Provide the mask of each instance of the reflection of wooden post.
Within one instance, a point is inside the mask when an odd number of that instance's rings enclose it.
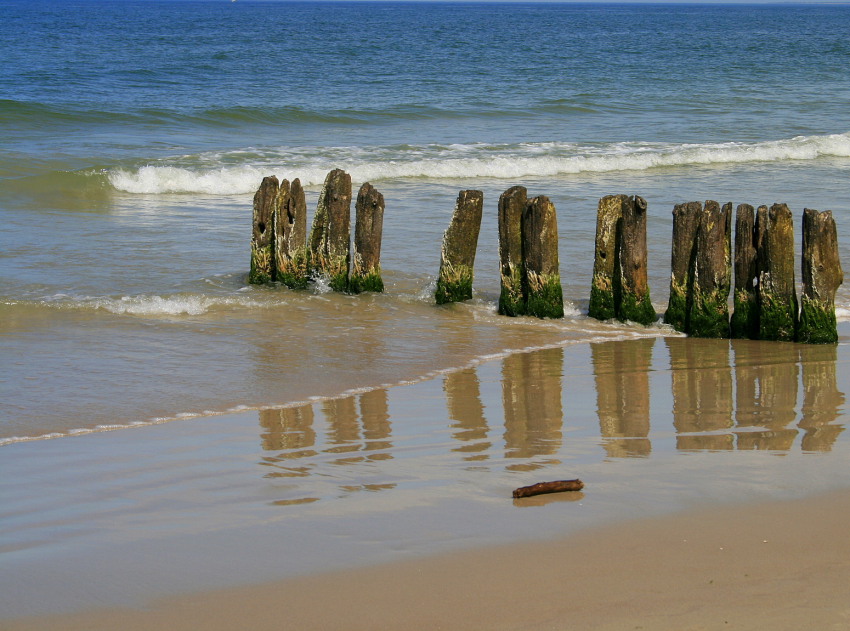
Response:
[[[803,402],[801,408],[801,419],[797,426],[806,431],[802,439],[802,450],[807,451],[815,451],[822,452],[829,451],[840,433],[844,431],[844,426],[832,424],[842,412],[845,402],[845,395],[837,388],[837,348],[831,345],[825,346],[804,345],[799,347],[802,373]]]
[[[729,338],[729,322],[728,303],[731,275],[731,203],[727,203],[721,208],[717,202],[709,200],[705,202],[697,227],[696,251],[694,259],[692,293],[688,301],[690,308],[686,332],[691,336],[709,338]]]
[[[608,320],[616,317],[616,307],[619,297],[619,275],[617,271],[620,231],[623,213],[622,208],[628,197],[624,195],[609,195],[600,199],[598,205],[595,244],[595,255],[588,315],[599,320]]]
[[[487,440],[488,428],[483,404],[481,400],[479,379],[474,368],[448,373],[443,382],[449,416],[452,421],[453,437],[462,443],[451,451],[468,454],[464,460],[472,461],[487,460],[491,442]]]
[[[365,442],[365,450],[370,451],[388,450],[392,448],[392,443],[388,440],[391,436],[391,426],[388,405],[388,398],[387,391],[382,388],[365,392],[359,396],[360,413],[363,427],[363,435]],[[392,458],[392,454],[387,451],[370,455],[369,459],[374,461],[381,460],[388,460]]]
[[[464,301],[472,298],[473,269],[483,210],[483,192],[475,190],[466,190],[459,193],[451,223],[444,235],[441,253],[441,261],[435,296],[437,304]]]
[[[498,205],[498,219],[500,266],[500,295],[498,309],[499,314],[510,316],[517,316],[526,314],[526,307],[522,289],[523,279],[522,232],[522,216],[527,203],[527,190],[521,186],[515,186],[505,191],[500,197]]]
[[[657,316],[651,302],[647,273],[647,252],[646,235],[647,225],[647,201],[638,195],[627,199],[623,206],[622,233],[618,255],[619,261],[621,296],[617,311],[618,320],[631,321],[647,325],[655,322]]]
[[[249,277],[249,283],[260,284],[272,281],[274,277],[274,214],[278,199],[279,183],[275,176],[266,176],[262,181],[254,196],[253,207],[253,219],[251,247],[251,257]]]
[[[322,410],[330,428],[328,440],[333,446],[324,451],[332,453],[346,453],[360,450],[362,446],[355,396],[349,396],[343,398],[326,400],[322,405]]]
[[[258,413],[261,426],[267,431],[262,436],[262,445],[264,450],[272,451],[299,450],[288,454],[280,454],[280,458],[293,458],[314,455],[313,450],[303,451],[305,448],[314,446],[316,435],[312,427],[314,418],[312,405],[308,404],[290,408],[262,410]]]
[[[308,260],[306,244],[306,218],[307,212],[304,192],[299,179],[297,177],[291,184],[285,179],[281,181],[279,200],[275,214],[275,279],[294,290],[306,288],[308,280]]]
[[[800,319],[797,340],[806,343],[836,343],[838,339],[834,299],[836,291],[843,281],[843,273],[839,257],[836,226],[831,211],[820,212],[806,208],[803,215],[802,256],[802,294]]]
[[[697,231],[701,209],[701,205],[698,201],[675,205],[673,212],[673,225],[670,290],[668,307],[663,320],[677,330],[683,332],[687,332],[690,307],[689,298],[693,282],[693,264],[695,253]]]
[[[597,399],[597,411],[604,450],[609,457],[647,456],[651,451],[651,443],[648,437],[650,429],[650,401],[649,370],[651,365],[654,337],[634,340],[591,343],[591,348],[593,368]]]
[[[673,403],[673,423],[677,433],[676,442],[679,450],[729,450],[733,448],[733,436],[730,431],[724,434],[718,432],[729,429],[733,426],[732,372],[729,360],[729,342],[716,340],[699,340],[670,337],[665,339],[670,356]]]
[[[774,204],[766,213],[761,206],[758,211],[756,232],[759,239],[759,275],[758,290],[760,339],[794,341],[796,332],[798,305],[795,287],[793,217],[786,204]]]
[[[351,179],[349,175],[340,169],[334,169],[327,175],[319,199],[310,237],[310,245],[311,269],[313,274],[327,279],[331,288],[337,291],[346,291],[348,286],[348,276],[350,257],[350,225]]]
[[[380,260],[384,206],[384,200],[383,195],[369,183],[364,183],[360,188],[355,206],[356,212],[356,219],[354,245],[354,258],[350,282],[350,292],[359,293],[364,291],[383,292],[384,286],[381,275]]]
[[[555,205],[544,195],[529,200],[522,216],[522,226],[523,254],[525,273],[524,295],[528,314],[540,318],[562,318],[564,314],[562,289],[560,279],[558,249],[558,232]]]
[[[758,273],[755,234],[755,212],[753,206],[741,203],[736,210],[734,267],[734,309],[730,324],[731,337],[745,339],[758,339],[758,308],[755,281]]]

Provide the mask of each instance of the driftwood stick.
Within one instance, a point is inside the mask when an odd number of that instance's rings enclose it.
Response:
[[[521,498],[544,494],[569,491],[579,491],[584,487],[584,483],[578,479],[572,480],[563,480],[539,483],[529,486],[517,488],[513,492],[513,498]]]

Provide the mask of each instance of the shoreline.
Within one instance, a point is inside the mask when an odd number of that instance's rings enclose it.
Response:
[[[24,631],[124,629],[130,631],[167,628],[172,630],[253,628],[258,630],[279,628],[360,630],[386,628],[423,629],[592,629],[598,631],[637,629],[672,631],[707,629],[844,629],[850,618],[845,589],[850,579],[850,564],[841,562],[850,552],[845,526],[850,514],[850,489],[815,497],[760,503],[755,505],[705,506],[673,515],[619,523],[557,539],[474,549],[372,567],[158,599],[139,608],[91,609],[80,613],[3,620],[6,631]]]

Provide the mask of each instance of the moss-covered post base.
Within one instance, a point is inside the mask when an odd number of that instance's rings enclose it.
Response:
[[[441,259],[439,273],[436,285],[435,299],[437,304],[444,304],[472,299],[473,269],[483,210],[483,192],[476,190],[466,190],[459,193],[451,222],[444,235],[441,251]]]
[[[619,320],[635,322],[646,326],[656,321],[657,315],[651,301],[648,281],[646,232],[647,228],[647,201],[641,197],[634,196],[626,199],[622,206],[621,236],[619,242],[617,271],[620,276],[620,301],[616,308],[616,316]]]
[[[326,279],[331,289],[342,292],[347,291],[350,259],[350,209],[352,193],[350,175],[339,169],[334,169],[326,177],[319,199],[309,240],[310,258],[310,273],[312,277]]]
[[[728,338],[730,330],[728,302],[732,269],[731,256],[731,215],[732,203],[727,203],[722,207],[715,201],[710,200],[705,202],[698,226],[692,289],[692,296],[689,302],[690,308],[687,331],[690,336],[708,338]]]
[[[275,176],[266,176],[262,181],[254,196],[253,206],[250,270],[248,278],[248,282],[252,284],[261,284],[271,282],[274,278],[274,219],[279,193],[279,182]]]
[[[664,322],[681,332],[687,332],[689,316],[691,311],[689,302],[693,283],[693,266],[696,249],[696,238],[702,206],[698,201],[674,205],[671,265],[671,279],[668,306],[664,316]]]
[[[598,320],[608,320],[616,317],[620,290],[620,278],[616,268],[619,248],[620,230],[623,213],[623,206],[628,198],[626,195],[609,195],[600,199],[598,204],[594,260],[588,315]]]
[[[309,259],[306,243],[306,218],[307,212],[304,192],[299,179],[297,177],[291,184],[285,179],[281,181],[279,200],[275,215],[275,280],[292,289],[303,289],[307,287],[309,275],[308,263]]]
[[[359,191],[355,206],[355,217],[354,258],[349,283],[349,289],[350,293],[373,292],[383,292],[384,286],[381,274],[380,259],[384,205],[384,196],[368,182],[362,185]]]
[[[525,299],[527,314],[540,318],[562,318],[564,314],[563,299],[559,268],[557,219],[555,205],[546,196],[538,196],[528,201],[522,216],[522,245],[525,274],[523,281],[523,292]]]
[[[526,315],[526,306],[522,288],[524,275],[522,248],[522,215],[527,204],[527,189],[521,186],[516,186],[507,190],[500,196],[498,206],[499,251],[500,261],[500,294],[498,306],[498,314],[510,316]]]
[[[759,319],[759,340],[794,341],[796,337],[798,314],[798,304],[795,287],[793,217],[786,204],[775,204],[768,209],[763,206],[758,209],[756,221],[756,231],[758,243],[758,266],[759,270],[758,293]]]
[[[758,314],[757,295],[755,283],[758,273],[754,207],[748,204],[740,204],[736,210],[735,233],[733,313],[730,322],[730,337],[738,339],[758,339]]]
[[[840,261],[837,240],[837,230],[831,211],[820,212],[806,208],[803,215],[802,268],[802,286],[801,309],[797,335],[797,340],[804,343],[823,344],[837,343],[838,338],[834,299],[836,291],[843,281],[843,272]]]

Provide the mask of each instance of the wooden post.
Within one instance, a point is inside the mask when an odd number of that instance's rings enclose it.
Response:
[[[695,337],[712,338],[728,338],[730,329],[728,304],[731,276],[731,201],[722,207],[715,201],[710,200],[705,202],[698,225],[693,276],[692,294],[689,300],[690,309],[687,330],[688,334]]]
[[[595,244],[595,255],[588,315],[599,320],[608,320],[616,317],[620,296],[620,275],[617,269],[620,234],[623,212],[623,206],[628,198],[626,195],[609,195],[600,199],[598,205]]]
[[[693,283],[693,266],[696,249],[696,239],[700,216],[702,208],[700,202],[689,202],[674,206],[673,215],[673,225],[670,292],[668,306],[664,317],[664,321],[680,332],[688,332],[690,306],[688,302]]]
[[[522,288],[524,272],[522,249],[522,216],[527,204],[527,189],[521,186],[515,186],[505,191],[500,197],[498,207],[499,253],[500,257],[500,295],[497,313],[509,316],[519,316],[526,314],[526,306]]]
[[[741,204],[737,207],[735,227],[734,282],[734,309],[730,324],[730,333],[732,338],[745,339],[758,339],[758,312],[757,295],[755,282],[758,274],[755,232],[755,209],[749,204]]]
[[[528,201],[522,216],[523,259],[525,272],[523,292],[528,314],[541,318],[562,318],[564,314],[563,299],[559,268],[557,219],[555,205],[546,196],[538,196]]]
[[[757,216],[757,223],[759,271],[758,293],[759,313],[759,339],[766,340],[793,341],[796,334],[798,311],[798,304],[795,287],[793,222],[792,213],[785,204],[775,204],[768,210],[764,207],[760,207]]]
[[[647,218],[647,201],[638,195],[624,199],[622,206],[622,228],[618,253],[620,281],[620,300],[616,307],[617,319],[633,321],[645,325],[656,322],[657,316],[650,299],[647,271],[647,247],[646,240]]]
[[[315,276],[326,278],[334,291],[346,291],[348,287],[348,274],[350,258],[350,227],[351,179],[349,175],[340,169],[334,169],[327,175],[319,199],[310,237],[310,260],[311,273]]]
[[[473,269],[483,210],[483,192],[476,190],[466,190],[459,193],[451,222],[444,235],[442,246],[440,267],[435,296],[437,304],[442,304],[472,299]]]
[[[835,293],[843,281],[843,272],[839,257],[836,225],[831,211],[818,212],[817,210],[806,208],[803,215],[802,232],[802,285],[801,310],[797,340],[806,343],[836,343],[838,339],[835,310]]]
[[[380,260],[384,207],[384,196],[368,182],[362,185],[359,191],[355,206],[355,218],[354,257],[349,285],[349,290],[353,293],[359,293],[365,291],[382,292],[384,287],[381,275]]]
[[[276,209],[274,225],[275,233],[275,280],[293,289],[303,289],[307,287],[308,279],[308,258],[306,244],[306,205],[304,192],[297,177],[290,185],[287,179],[281,180],[279,200]]]
[[[266,176],[262,181],[254,196],[253,205],[253,217],[250,270],[248,280],[251,284],[260,284],[272,281],[274,277],[274,220],[275,208],[278,202],[279,182],[275,176]]]

